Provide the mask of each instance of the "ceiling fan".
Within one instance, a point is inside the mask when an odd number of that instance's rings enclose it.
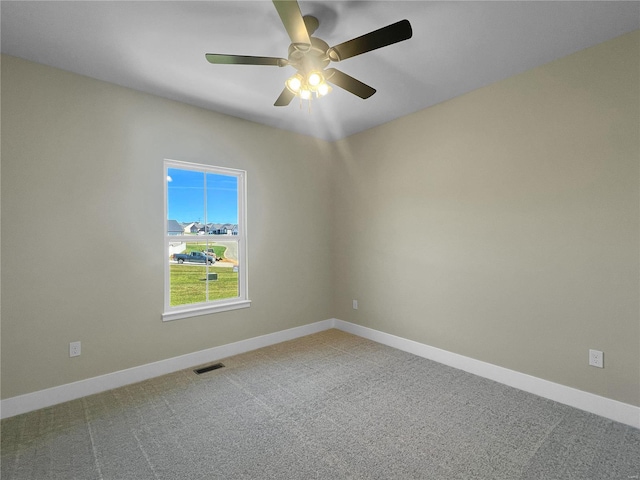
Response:
[[[376,92],[374,88],[334,68],[325,68],[332,62],[337,62],[411,38],[412,29],[409,21],[405,19],[361,36],[331,47],[321,39],[311,36],[319,26],[319,20],[311,15],[302,16],[300,8],[296,0],[273,0],[274,5],[292,42],[288,50],[288,58],[220,54],[206,53],[206,59],[213,64],[260,65],[281,67],[292,66],[298,72],[285,81],[285,87],[275,102],[274,106],[286,106],[297,96],[303,99],[311,99],[314,94],[317,98],[326,95],[331,89],[330,84],[341,88],[363,99],[369,98]]]

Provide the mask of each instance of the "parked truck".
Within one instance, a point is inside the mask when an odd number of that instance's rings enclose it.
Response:
[[[173,254],[173,260],[181,264],[185,262],[196,263],[207,263],[212,264],[216,261],[215,256],[207,255],[203,252],[194,251],[189,253],[179,253]]]

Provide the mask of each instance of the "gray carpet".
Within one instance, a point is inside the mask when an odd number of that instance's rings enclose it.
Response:
[[[510,479],[614,479],[629,480],[640,476],[640,430],[611,421],[336,330],[331,330],[222,360],[226,367],[198,376],[187,370],[1,421],[2,480],[35,479],[127,480],[162,479]]]

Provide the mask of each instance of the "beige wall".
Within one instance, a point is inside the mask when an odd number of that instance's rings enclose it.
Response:
[[[335,317],[627,403],[640,406],[639,230],[640,34],[635,32],[339,142],[340,157],[334,192]],[[605,370],[587,366],[589,348],[604,350]],[[352,299],[359,299],[359,310],[352,310]]]
[[[331,276],[327,227],[332,212],[325,196],[330,184],[331,162],[326,143],[177,103],[3,55],[2,68],[2,397],[6,398],[317,321],[331,318]],[[245,169],[248,173],[249,278],[252,308],[163,323],[163,158],[169,158]],[[69,359],[68,343],[79,339],[82,343],[82,357]]]

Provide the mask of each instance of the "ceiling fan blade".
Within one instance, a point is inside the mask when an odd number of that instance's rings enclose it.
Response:
[[[406,40],[412,37],[412,28],[410,22],[405,19],[335,46],[329,49],[327,53],[332,61],[339,61],[396,43],[402,41]]]
[[[213,64],[228,64],[251,65],[258,65],[277,66],[282,67],[288,65],[288,61],[285,58],[253,56],[233,55],[207,53],[205,56],[208,61]]]
[[[294,45],[306,45],[310,47],[311,41],[297,1],[293,0],[273,0],[274,5],[291,40]]]
[[[274,106],[287,106],[292,100],[295,96],[295,94],[285,87],[284,89],[274,104]]]
[[[324,71],[326,81],[344,89],[351,93],[364,99],[371,97],[376,91],[375,89],[344,73],[334,68],[331,68]]]

